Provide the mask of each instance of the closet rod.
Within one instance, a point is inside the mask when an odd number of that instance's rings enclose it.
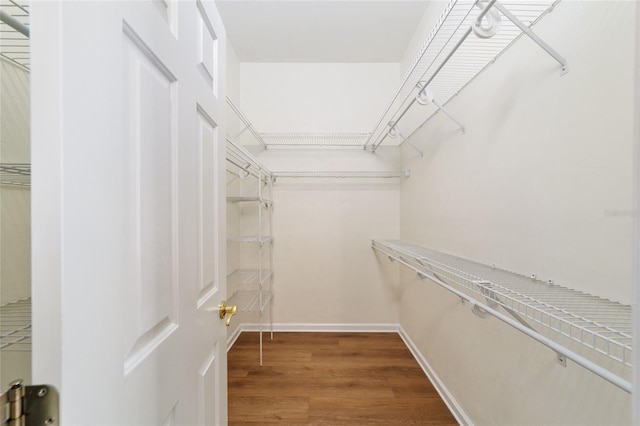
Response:
[[[391,254],[372,244],[373,249],[400,263],[404,266],[414,271],[421,277],[425,277],[464,300],[486,312],[532,338],[547,347],[573,361],[579,365],[611,383],[628,393],[632,393],[632,386],[630,382],[601,367],[593,362],[582,356],[559,344],[539,333],[525,326],[519,322],[503,314],[461,291],[454,288],[431,273],[419,269],[408,263],[400,257]]]
[[[239,169],[237,173],[229,169],[226,170],[236,175],[239,177],[244,178],[252,176],[260,180],[265,184],[269,184],[269,179],[272,179],[272,175],[264,170],[246,161],[246,159],[240,157],[236,154],[231,151],[227,151],[226,161]]]
[[[258,175],[250,171],[252,169],[249,167],[245,167],[247,166],[243,164],[239,164],[241,163],[234,160],[236,159],[228,157],[227,156],[226,161],[235,166],[246,173],[246,177],[250,175],[255,177],[258,178]]]
[[[0,9],[0,21],[8,25],[28,38],[30,37],[30,31],[28,27],[24,24],[9,14]]]
[[[473,31],[473,24],[468,28],[460,39],[431,76],[422,86],[418,93],[404,109],[398,118],[393,121],[394,125],[398,123],[405,115],[412,106],[417,102],[417,98],[421,96],[426,90],[429,84],[431,83],[444,67],[459,48]],[[490,0],[490,1],[477,17],[475,22],[478,26],[484,17],[498,0]],[[390,133],[385,132],[380,140],[372,145],[372,152],[375,152],[378,147],[379,147]]]

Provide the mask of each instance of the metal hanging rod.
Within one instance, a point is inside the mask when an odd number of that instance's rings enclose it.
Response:
[[[265,185],[269,183],[269,179],[273,179],[257,170],[248,163],[245,163],[240,160],[230,156],[228,152],[226,160],[232,167],[227,167],[227,172],[232,174],[236,176],[236,178],[245,179],[249,177],[253,177],[262,181]],[[233,167],[238,168],[234,171]]]
[[[427,278],[471,304],[473,311],[480,316],[491,315],[576,363],[629,393],[632,387],[630,382],[584,356],[569,349],[558,341],[533,329],[523,318],[527,318],[538,326],[553,332],[560,337],[579,344],[596,356],[604,356],[630,368],[632,358],[631,307],[550,283],[544,283],[534,277],[528,277],[400,241],[390,240],[372,240],[372,248],[417,273],[420,278]],[[514,319],[498,311],[503,307]],[[479,296],[487,302],[482,302],[470,294]],[[565,359],[558,357],[561,363]]]
[[[442,107],[454,96],[519,38],[525,34],[538,44],[562,65],[563,73],[567,68],[566,61],[546,43],[530,30],[529,26],[533,25],[553,9],[560,0],[529,0],[508,5],[514,14],[494,0],[482,0],[477,2],[458,0],[451,0],[407,72],[403,81],[380,118],[365,145],[370,146],[373,153],[385,140],[391,128],[396,125],[413,105],[426,97],[432,99],[438,98],[439,102],[433,104],[436,108],[429,116],[438,111],[442,111],[464,130],[462,123]],[[481,10],[477,17],[473,12],[480,6]],[[478,36],[466,40],[473,31]],[[427,90],[431,91],[433,95],[425,96]],[[415,131],[410,129],[409,138]]]
[[[406,170],[404,171],[279,171],[273,172],[274,179],[283,178],[351,178],[360,179],[393,178],[410,177],[410,170]]]
[[[226,140],[226,161],[233,166],[237,168],[237,172],[232,172],[239,178],[245,178],[252,176],[262,181],[267,185],[273,178],[273,174],[260,163],[244,148],[236,141],[231,136],[227,135]]]
[[[248,129],[260,144],[265,149],[267,149],[267,144],[262,137],[261,134],[256,131],[252,124],[249,120],[240,109],[232,100],[227,94],[226,98],[226,102],[235,113],[245,126],[238,134],[233,137],[236,139],[243,133]]]
[[[26,163],[0,163],[0,184],[7,185],[30,187],[30,183],[31,165]]]
[[[0,10],[0,21],[8,25],[28,38],[30,37],[30,32],[28,26],[27,26],[3,10]]]
[[[268,175],[273,174],[266,168],[248,151],[237,142],[234,138],[229,135],[226,136],[227,146],[227,152],[251,164],[251,166],[256,168]]]

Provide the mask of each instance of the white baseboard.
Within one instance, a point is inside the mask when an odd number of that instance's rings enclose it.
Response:
[[[406,332],[399,324],[398,326],[398,333],[403,340],[426,375],[459,424],[464,425],[472,425],[473,423],[462,407],[447,388]]]
[[[321,323],[273,323],[273,332],[390,332],[388,333],[398,332],[398,324],[392,323],[381,323],[377,324],[365,323],[349,323],[345,324]],[[259,324],[255,323],[246,323],[241,325],[242,331],[252,332],[256,332],[260,330]],[[269,325],[262,325],[263,331],[270,331]]]
[[[273,332],[387,332],[391,333],[398,332],[398,324],[391,323],[369,324],[362,324],[358,323],[352,324],[327,324],[305,323],[273,323]],[[239,325],[227,339],[227,351],[230,350],[242,332],[257,332],[261,329],[259,323],[244,323]],[[269,332],[270,328],[268,324],[263,324],[262,328],[263,332]]]
[[[234,331],[227,339],[227,352],[231,349],[240,335],[243,330],[242,324],[237,327],[236,327]]]

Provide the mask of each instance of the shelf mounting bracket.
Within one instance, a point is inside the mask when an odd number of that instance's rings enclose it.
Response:
[[[510,12],[502,5],[498,1],[493,6],[512,22],[525,34],[555,59],[562,67],[562,76],[568,72],[568,67],[566,59],[557,52],[549,45],[537,35],[526,25]]]
[[[466,130],[464,124],[453,115],[449,111],[445,109],[443,105],[436,101],[433,94],[430,90],[426,88],[426,84],[424,81],[420,81],[416,86],[419,90],[415,98],[417,103],[421,105],[425,105],[432,104],[440,111],[441,111],[454,122],[459,126],[464,134]]]
[[[396,122],[390,122],[389,125],[390,128],[388,132],[389,137],[393,139],[399,136],[402,141],[402,143],[406,143],[412,148],[419,154],[422,159],[423,157],[423,152],[405,138],[401,133],[398,127]]]

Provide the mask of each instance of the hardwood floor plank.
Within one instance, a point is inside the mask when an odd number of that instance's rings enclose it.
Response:
[[[247,397],[234,395],[234,397],[229,399],[229,421],[256,421],[260,422],[271,421],[308,421],[309,403],[309,398],[305,397]]]
[[[427,378],[423,376],[424,377],[412,378],[393,378],[387,379],[396,398],[434,397],[439,399],[439,395],[436,390]]]
[[[258,365],[258,333],[242,333],[228,354],[229,424],[234,426],[263,424],[312,425],[353,425],[456,424],[455,420],[399,336],[392,333],[278,333],[274,340],[264,339],[263,368]]]
[[[348,397],[371,398],[395,398],[395,393],[385,378],[366,377],[362,378],[341,378],[329,377],[323,378],[311,377],[283,378],[261,377],[259,385],[254,378],[244,379],[234,379],[229,381],[229,386],[234,388],[234,395],[251,396],[280,396],[285,397],[301,395],[319,397]]]
[[[429,398],[419,398],[398,400],[394,398],[389,399],[385,398],[370,399],[360,398],[311,398],[309,418],[313,423],[320,422],[327,422],[362,425],[373,424],[394,424],[398,425],[411,424],[457,424],[449,412],[443,413],[440,404],[445,405],[441,400]]]

